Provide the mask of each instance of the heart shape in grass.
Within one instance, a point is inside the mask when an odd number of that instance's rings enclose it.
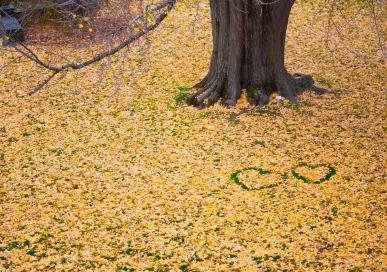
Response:
[[[259,174],[260,175],[264,175],[271,174],[274,172],[264,170],[260,168],[250,167],[246,168],[245,168],[238,170],[235,172],[231,174],[231,178],[236,184],[240,186],[245,190],[259,190],[271,188],[277,186],[283,182],[283,181],[278,182],[267,185],[263,185],[258,187],[254,187],[252,188],[248,187],[245,183],[241,182],[238,176],[241,173],[247,171],[253,171]],[[284,180],[288,177],[285,175],[281,175],[283,180]]]
[[[292,174],[295,178],[304,182],[304,183],[311,184],[319,184],[329,180],[330,178],[336,174],[336,169],[330,165],[328,164],[324,164],[310,165],[306,163],[302,163],[293,168],[292,170]],[[305,167],[309,169],[314,170],[322,167],[326,169],[327,171],[326,175],[317,180],[313,180],[309,178],[304,176],[297,172],[297,168],[298,169],[302,167]]]

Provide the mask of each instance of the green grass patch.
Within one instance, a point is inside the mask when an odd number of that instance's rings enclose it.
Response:
[[[188,97],[190,88],[186,86],[178,86],[177,88],[179,92],[174,98],[175,105],[178,106],[185,102],[187,97]]]

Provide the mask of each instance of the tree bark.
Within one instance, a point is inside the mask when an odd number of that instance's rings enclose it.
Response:
[[[200,107],[211,105],[221,99],[223,104],[227,106],[234,106],[241,95],[241,89],[247,90],[250,103],[254,105],[263,105],[268,103],[270,95],[275,92],[294,103],[298,93],[307,88],[314,89],[317,93],[324,90],[316,87],[311,76],[298,74],[293,76],[288,73],[284,65],[286,31],[290,12],[295,0],[210,0],[213,41],[213,49],[210,67],[208,74],[196,87],[198,91],[187,98],[189,104]]]

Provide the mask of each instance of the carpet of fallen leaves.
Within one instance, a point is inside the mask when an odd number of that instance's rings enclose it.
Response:
[[[287,48],[287,66],[291,72],[311,73],[322,86],[329,87],[331,91],[321,97],[305,91],[297,105],[274,99],[263,108],[251,108],[243,98],[235,109],[226,109],[218,105],[202,110],[187,106],[182,101],[191,86],[205,76],[211,51],[211,34],[208,5],[204,2],[199,11],[199,20],[194,7],[181,6],[171,14],[167,22],[149,37],[149,49],[145,52],[136,47],[126,50],[106,62],[56,78],[43,90],[31,97],[27,93],[48,74],[21,57],[2,70],[0,83],[0,271],[325,271],[382,271],[386,270],[385,155],[385,63],[379,48],[372,21],[367,14],[356,13],[357,28],[341,22],[342,39],[334,33],[329,37],[318,5],[299,3],[294,8],[289,29]],[[5,65],[10,61],[11,55],[2,50],[0,65]]]

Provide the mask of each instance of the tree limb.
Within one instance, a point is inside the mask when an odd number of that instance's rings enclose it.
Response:
[[[49,77],[37,86],[31,91],[29,93],[30,96],[36,93],[41,90],[44,86],[48,84],[51,79],[55,77],[55,75],[59,73],[59,72],[54,71]]]
[[[54,72],[50,79],[58,73],[65,70],[71,69],[76,70],[80,69],[97,62],[105,58],[113,55],[134,42],[144,36],[158,27],[167,16],[169,12],[174,6],[178,0],[168,0],[155,4],[153,4],[147,8],[147,12],[162,12],[150,23],[146,16],[141,16],[137,17],[137,21],[141,21],[145,24],[144,28],[133,35],[130,36],[124,40],[118,45],[108,50],[98,54],[90,59],[79,63],[72,62],[60,66],[56,66],[46,62],[41,59],[30,49],[24,44],[19,42],[15,47],[17,51],[32,61],[44,68]],[[20,49],[18,45],[21,47]]]

